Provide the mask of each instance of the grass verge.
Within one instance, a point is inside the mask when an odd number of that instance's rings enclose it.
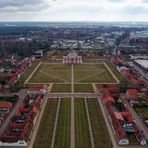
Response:
[[[71,105],[70,102],[71,100],[67,98],[63,98],[62,97],[61,102],[59,113],[58,122],[56,131],[56,135],[55,139],[54,148],[69,148],[70,146],[70,114],[71,116],[70,111],[71,111],[70,109]]]
[[[101,147],[99,148],[111,148],[112,146],[112,145],[108,131],[102,114],[101,111],[99,104],[97,100],[98,99],[87,99],[89,114],[90,114],[90,118],[91,122],[93,135],[95,147],[97,148]]]
[[[76,140],[75,142],[76,148],[91,148],[91,144],[89,131],[87,118],[85,104],[84,99],[75,99],[74,106],[75,104],[75,137],[76,135],[75,140]]]
[[[122,82],[128,83],[128,82],[121,74],[110,61],[105,61],[105,62],[108,66],[110,69],[121,83]]]
[[[56,111],[58,103],[58,99],[49,99],[46,105],[44,113],[37,133],[37,136],[34,143],[33,148],[50,148],[52,139],[53,130],[55,121]]]
[[[53,84],[51,91],[53,93],[60,93],[71,92],[71,84]]]
[[[94,92],[94,90],[92,84],[75,84],[74,87],[74,91],[78,93],[84,93],[82,92],[90,93]]]

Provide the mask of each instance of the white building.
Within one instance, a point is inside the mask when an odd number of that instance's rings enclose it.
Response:
[[[145,71],[148,71],[148,60],[135,60],[134,63],[138,66]]]
[[[67,56],[63,56],[63,64],[81,64],[82,62],[82,56],[78,56],[76,52],[73,50],[69,53],[68,54]]]

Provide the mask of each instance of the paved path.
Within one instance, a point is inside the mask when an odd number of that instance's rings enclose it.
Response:
[[[90,136],[91,144],[92,148],[95,148],[94,144],[94,140],[93,137],[91,124],[90,119],[88,108],[88,106],[86,98],[85,99],[85,104],[87,116],[88,123]]]
[[[87,84],[85,85],[89,84],[93,84],[90,82],[85,82],[87,83],[81,82],[83,83],[79,82],[74,82],[74,84]],[[71,82],[60,83],[56,82],[53,84],[59,84],[64,85],[62,84],[67,84],[71,85]],[[117,83],[99,83],[100,84],[120,84],[116,82]],[[43,83],[26,83],[29,84],[41,84]],[[43,84],[50,84],[49,85],[53,83],[49,82],[51,83],[48,82]],[[95,84],[99,84],[97,83],[95,83]]]
[[[70,143],[70,148],[75,148],[75,122],[74,115],[75,117],[74,112],[74,98],[71,98],[71,124],[70,137],[71,142]]]
[[[70,144],[70,148],[75,148],[75,122],[74,115],[75,117],[74,112],[74,96],[71,96],[71,124],[70,137],[70,141],[71,139]],[[72,63],[71,68],[71,92],[74,93],[74,67]]]
[[[24,84],[27,84],[28,82],[32,77],[37,70],[41,64],[43,62],[40,62],[36,67],[31,74],[27,79]]]
[[[112,72],[108,66],[104,61],[103,63],[108,70],[116,81],[117,83],[121,83],[120,82],[113,72]]]
[[[6,119],[2,125],[0,129],[0,137],[5,130],[9,123],[11,119],[14,115],[17,110],[20,106],[22,102],[23,102],[25,98],[25,94],[27,93],[23,92],[25,93],[21,92],[16,94],[20,96],[19,97],[18,101],[15,106]]]
[[[42,117],[47,103],[48,99],[48,95],[46,94],[44,97],[42,107],[38,117],[37,122],[34,128],[32,136],[30,142],[28,146],[28,148],[33,148],[33,144],[34,144],[37,133],[39,128]],[[52,83],[48,88],[48,92],[50,92],[52,87]]]
[[[59,111],[61,102],[61,98],[59,98],[58,103],[56,114],[55,122],[54,127],[52,139],[51,146],[51,148],[54,148],[55,139],[57,126],[59,114]]]
[[[74,97],[75,98],[86,98],[84,97],[89,98],[95,98],[100,97],[100,94],[98,93],[48,93],[47,91],[48,97],[49,98],[70,98]],[[28,93],[33,94],[47,94],[42,92],[37,91],[31,91]]]
[[[112,142],[113,148],[118,148],[118,145],[117,145],[115,137],[112,130],[111,123],[109,123],[109,121],[107,117],[107,115],[103,106],[103,104],[100,97],[97,98],[97,99],[101,109],[103,116],[104,117],[107,128]],[[93,84],[94,91],[97,92],[97,87],[96,89],[95,84]]]
[[[35,125],[31,139],[29,144],[28,148],[32,148],[35,141],[36,136],[39,128],[40,124],[44,111],[45,108],[47,103],[48,98],[45,94],[44,99],[44,101],[42,105],[42,108],[39,114],[36,125]]]
[[[101,98],[97,98],[99,104],[104,118],[105,120],[106,125],[110,136],[112,142],[113,148],[118,148],[119,147],[116,142],[115,135],[114,136],[113,131],[111,125],[111,124],[108,119],[107,116],[107,115],[103,106],[104,106],[101,100]]]
[[[72,63],[71,68],[71,93],[74,93],[74,65]]]

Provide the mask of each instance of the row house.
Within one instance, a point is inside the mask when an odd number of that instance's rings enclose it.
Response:
[[[24,101],[20,106],[13,117],[5,130],[2,134],[0,138],[0,146],[27,146],[29,141],[30,141],[32,134],[32,132],[37,120],[37,118],[39,114],[40,107],[42,103],[43,97],[43,95],[29,95],[31,96],[27,96]]]
[[[107,111],[110,116],[111,121],[116,138],[119,145],[128,145],[130,141],[129,142],[128,135],[126,134],[131,133],[135,135],[137,140],[141,145],[145,145],[146,144],[146,140],[143,134],[140,130],[138,126],[135,124],[134,119],[131,113],[127,111],[126,107],[124,105],[120,100],[118,101],[112,97],[109,91],[107,90],[103,92],[102,99],[105,105],[105,107]],[[132,97],[135,97],[135,92],[134,94],[132,90]],[[130,93],[128,94],[127,92],[128,96]]]

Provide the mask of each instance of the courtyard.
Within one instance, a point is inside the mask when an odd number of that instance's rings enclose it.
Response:
[[[25,84],[51,84],[49,83],[58,84],[71,84],[72,72],[73,74],[74,80],[74,84],[83,84],[102,83],[119,83],[119,81],[115,74],[110,70],[110,68],[105,62],[101,61],[97,63],[90,63],[78,64],[73,66],[73,72],[72,69],[72,65],[66,64],[57,63],[43,62],[43,61],[38,64],[38,65],[27,79],[26,78]]]

